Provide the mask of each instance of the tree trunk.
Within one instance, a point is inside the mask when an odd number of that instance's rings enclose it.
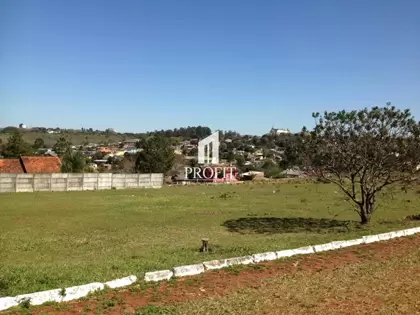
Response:
[[[370,220],[370,215],[368,215],[364,206],[361,206],[360,216],[361,220],[361,224],[364,225],[368,224]]]
[[[374,196],[367,196],[365,199],[365,203],[363,204],[359,204],[360,210],[361,225],[365,225],[369,223],[373,212],[374,210],[374,206],[375,200]]]

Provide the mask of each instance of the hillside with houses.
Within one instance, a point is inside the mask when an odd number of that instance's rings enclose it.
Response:
[[[186,166],[197,166],[198,142],[212,133],[211,128],[200,126],[161,130],[144,133],[119,133],[111,128],[101,131],[90,128],[77,130],[73,129],[46,128],[42,127],[29,128],[22,124],[17,127],[7,127],[0,130],[0,154],[3,159],[17,158],[21,156],[56,157],[63,159],[71,152],[73,159],[76,155],[83,160],[83,169],[78,169],[77,172],[97,172],[130,173],[136,171],[136,161],[150,138],[155,135],[160,135],[166,139],[174,155],[171,168],[167,171],[167,176],[181,177]],[[272,177],[299,176],[303,174],[295,167],[299,164],[294,154],[295,142],[297,135],[292,133],[287,129],[272,128],[265,134],[260,136],[254,135],[242,135],[234,131],[219,131],[220,147],[220,162],[224,165],[234,165],[244,174],[256,174],[261,177]],[[0,165],[0,172],[7,172],[7,167],[3,166],[8,161],[3,161]]]

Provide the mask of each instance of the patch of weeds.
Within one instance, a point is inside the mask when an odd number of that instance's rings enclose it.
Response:
[[[157,306],[151,305],[149,305],[143,308],[137,308],[134,313],[133,315],[174,315],[178,314],[177,312],[173,310],[166,307]]]
[[[411,215],[406,217],[405,219],[408,220],[415,221],[420,220],[420,214],[416,215]]]
[[[114,300],[117,304],[122,305],[126,304],[125,303],[124,299],[119,295],[114,295],[116,296],[113,296],[112,300]]]
[[[25,309],[29,309],[31,305],[31,299],[29,298],[23,298],[23,299],[18,302],[20,303],[18,303],[20,308]]]
[[[111,299],[112,300],[107,300],[103,301],[102,305],[103,305],[104,308],[108,308],[116,306],[115,305],[115,301]]]
[[[85,304],[84,308],[83,309],[85,313],[86,311],[86,313],[90,311],[91,311],[91,309],[89,305],[90,304]]]
[[[42,306],[54,306],[58,304],[58,302],[54,301],[48,301],[44,303],[43,302]]]
[[[63,288],[61,289],[60,289],[59,294],[60,298],[61,296],[62,298],[66,296],[66,290],[67,289]]]
[[[230,266],[224,269],[234,275],[239,275],[240,273],[244,268],[244,267],[240,265],[236,265],[234,266]]]
[[[250,264],[249,263],[248,268],[255,270],[261,270],[265,269],[265,267],[259,264]]]
[[[68,305],[63,303],[56,303],[56,304],[53,308],[54,310],[59,311],[64,310],[68,310]]]

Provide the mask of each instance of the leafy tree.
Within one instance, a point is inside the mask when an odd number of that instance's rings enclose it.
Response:
[[[243,156],[241,155],[236,155],[235,157],[236,161],[236,165],[240,168],[244,166],[245,160]]]
[[[229,163],[233,161],[234,161],[235,157],[235,154],[231,151],[230,150],[227,154],[226,159],[228,163],[229,161]]]
[[[8,143],[4,146],[3,155],[7,158],[17,158],[22,155],[31,155],[32,153],[32,149],[30,145],[23,140],[22,135],[19,131],[15,131],[8,139]]]
[[[61,171],[64,173],[80,173],[84,171],[86,166],[86,161],[84,156],[82,152],[78,151],[72,151],[71,148],[68,148],[65,153],[61,158],[62,162]]]
[[[54,144],[53,149],[57,154],[57,155],[61,156],[65,154],[68,151],[72,144],[66,137],[60,137],[57,141],[55,145]]]
[[[189,153],[189,156],[197,156],[198,154],[198,148],[195,147],[191,149]]]
[[[32,147],[37,150],[38,149],[45,147],[45,144],[43,139],[39,138],[37,138],[34,142],[34,143]]]
[[[317,121],[316,126],[310,135],[303,133],[301,137],[303,153],[302,157],[305,164],[318,172],[322,179],[337,185],[354,204],[362,224],[367,224],[376,209],[376,202],[378,194],[386,187],[395,184],[405,184],[418,180],[418,172],[417,167],[420,163],[420,125],[411,114],[410,110],[400,110],[388,103],[384,108],[376,107],[356,111],[325,112],[321,118],[318,112],[312,115]]]
[[[146,140],[143,146],[143,150],[138,153],[135,165],[135,169],[139,172],[144,173],[161,173],[165,174],[170,171],[174,163],[175,156],[174,151],[170,144],[170,139],[162,135],[158,134]]]

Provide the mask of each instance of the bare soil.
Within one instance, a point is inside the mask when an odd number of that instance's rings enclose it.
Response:
[[[15,310],[6,312],[6,314],[20,314],[24,311],[34,315],[51,314],[134,314],[136,309],[152,305],[157,306],[170,306],[192,301],[223,298],[240,290],[249,288],[263,291],[267,281],[285,276],[292,277],[302,275],[308,277],[321,274],[326,276],[331,273],[351,265],[369,262],[386,262],[392,259],[402,258],[411,252],[420,248],[420,236],[402,238],[389,241],[357,246],[340,250],[311,255],[296,256],[288,259],[216,271],[207,272],[199,276],[177,279],[156,284],[150,284],[140,283],[123,290],[99,293],[84,300],[47,306],[32,307],[28,310]],[[345,301],[327,297],[323,302],[316,306],[316,311],[308,309],[306,314],[372,314],[377,312],[382,302],[377,296],[370,298],[367,291],[365,296],[355,296]],[[420,272],[395,270],[397,278],[399,272],[402,278],[415,280],[418,284]],[[407,308],[407,314],[420,314],[420,304],[415,305],[411,301],[413,308]],[[415,297],[420,293],[420,287],[417,292],[412,292],[413,296],[406,296],[402,298],[402,302],[419,300]],[[282,314],[287,314],[287,310],[280,311],[273,309],[263,313]],[[420,271],[420,264],[416,270]]]

